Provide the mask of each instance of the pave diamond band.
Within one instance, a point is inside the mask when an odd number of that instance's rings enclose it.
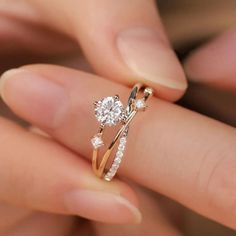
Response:
[[[91,141],[93,148],[93,154],[92,165],[94,173],[99,177],[109,181],[115,176],[118,170],[122,160],[126,146],[128,134],[129,127],[130,123],[135,116],[139,111],[144,111],[146,107],[146,102],[148,98],[153,94],[152,89],[148,87],[144,88],[141,84],[136,84],[133,88],[129,97],[127,107],[125,108],[120,100],[118,95],[111,97],[106,97],[94,103],[95,109],[95,116],[100,124],[99,130],[97,134],[92,137]],[[120,123],[121,127],[118,131],[102,157],[100,164],[98,159],[100,148],[107,145],[104,144],[103,137],[104,131],[106,127],[116,126]],[[116,151],[114,153],[113,158],[110,162],[110,157],[115,147],[116,147]],[[143,91],[143,96],[140,98],[136,98],[141,90]]]
[[[104,179],[110,182],[115,175],[118,170],[122,160],[124,154],[125,146],[126,148],[127,136],[127,131],[120,139],[117,151],[116,152],[115,157],[111,166],[107,173],[105,174]]]

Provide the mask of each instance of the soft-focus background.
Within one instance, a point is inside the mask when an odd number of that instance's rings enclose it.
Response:
[[[232,26],[236,25],[236,0],[159,0],[158,3],[163,20],[169,36],[180,59],[183,60],[192,50],[216,35]],[[234,126],[236,126],[236,94],[231,94],[218,90],[204,86],[190,83],[189,90],[180,103],[188,108],[215,118]],[[218,224],[208,220],[184,208],[185,223],[183,227],[186,235],[193,236],[231,236],[236,235],[236,232],[228,229]],[[51,62],[61,64],[65,64],[76,68],[79,62],[76,57],[77,51],[67,55],[65,63],[65,55],[54,57],[30,57],[24,58],[24,55],[20,55],[21,60],[16,60],[17,62],[13,65],[6,66],[1,60],[0,64],[0,70],[4,70],[11,67],[15,67],[25,63],[34,62]],[[0,105],[0,113],[5,116],[16,119],[1,102]],[[11,62],[15,60],[12,58]]]

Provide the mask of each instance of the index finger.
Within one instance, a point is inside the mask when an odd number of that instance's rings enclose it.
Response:
[[[126,156],[121,165],[120,174],[130,178],[137,182],[174,199],[204,215],[236,229],[235,219],[236,183],[234,178],[236,163],[235,155],[236,149],[236,132],[234,128],[172,104],[153,98],[149,104],[149,110],[136,118],[130,128]],[[127,98],[130,91],[123,86],[96,76],[60,67],[41,65],[25,67],[13,73],[6,74],[1,92],[6,103],[20,116],[44,129],[62,143],[91,159],[92,148],[89,140],[97,129],[97,124],[93,114],[93,108],[92,104],[95,100],[105,96],[119,94],[121,98]],[[53,83],[62,88],[62,94],[56,96],[52,87]],[[60,100],[58,96],[69,96],[67,101]],[[50,90],[47,86],[47,81],[50,81]]]
[[[51,27],[54,27],[71,36],[79,42],[86,57],[97,73],[107,78],[129,85],[139,81],[151,86],[158,91],[158,96],[167,100],[174,101],[181,97],[187,86],[187,84],[183,70],[168,40],[164,30],[154,1],[139,0],[131,1],[122,0],[118,1],[114,0],[97,0],[75,1],[55,0],[51,1],[41,0],[31,0],[30,2],[39,14],[43,23]]]

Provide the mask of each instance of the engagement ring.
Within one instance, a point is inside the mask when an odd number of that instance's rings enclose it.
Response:
[[[120,100],[118,95],[106,97],[94,103],[95,116],[100,124],[100,126],[97,134],[92,137],[91,142],[93,147],[93,151],[92,166],[94,173],[99,177],[109,181],[115,176],[121,163],[124,153],[126,146],[129,128],[130,124],[132,120],[139,111],[144,111],[146,108],[146,102],[149,97],[153,94],[153,90],[151,88],[147,87],[144,88],[142,84],[136,84],[133,88],[129,97],[127,106],[125,108]],[[106,127],[118,126],[120,124],[120,128],[111,142],[108,146],[105,145],[103,139],[104,131]],[[99,160],[99,152],[103,145],[106,149],[100,161]],[[137,97],[142,90],[143,96],[140,98]],[[113,156],[112,160],[109,160],[112,154]],[[113,154],[113,149],[116,147],[116,152],[115,150]]]

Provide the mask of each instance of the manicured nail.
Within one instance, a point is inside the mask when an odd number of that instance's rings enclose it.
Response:
[[[67,110],[69,100],[65,91],[63,87],[58,83],[49,80],[43,76],[39,74],[32,71],[19,68],[21,69],[13,69],[6,72],[1,76],[0,83],[0,93],[4,101],[20,115],[30,121],[32,120],[35,124],[45,127],[53,128],[57,126],[62,122]],[[24,116],[27,114],[27,117]]]
[[[94,219],[98,220],[102,222],[111,223],[140,223],[142,218],[140,212],[136,206],[135,206],[126,199],[119,195],[112,193],[88,190],[78,190],[65,195],[65,204],[68,210],[72,214],[79,215],[90,219]]]
[[[141,80],[148,80],[154,83],[160,84],[160,85],[174,89],[185,90],[187,85],[183,71],[173,51],[170,47],[166,40],[161,36],[159,32],[151,29],[138,27],[126,30],[122,32],[118,35],[117,42],[117,46],[124,61],[127,65],[134,73]]]

